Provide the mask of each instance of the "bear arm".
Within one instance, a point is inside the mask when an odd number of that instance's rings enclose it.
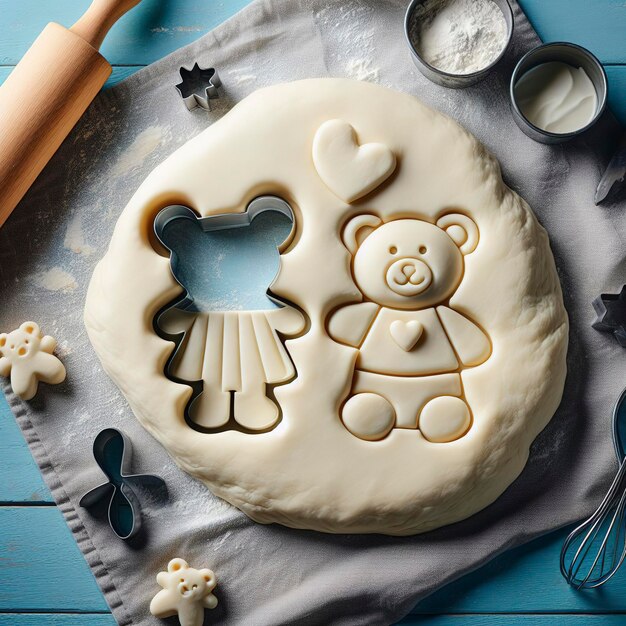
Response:
[[[177,614],[177,603],[178,599],[176,594],[167,589],[163,589],[155,595],[150,604],[150,611],[153,616],[160,618],[165,618]]]
[[[291,306],[284,306],[281,308],[266,312],[266,317],[273,329],[285,335],[295,335],[301,333],[304,329],[306,325],[306,320],[304,315],[297,309]]]
[[[32,371],[38,377],[40,381],[51,384],[58,384],[64,381],[66,376],[66,370],[62,362],[54,355],[46,353],[39,353],[34,359]]]
[[[3,356],[4,357],[0,357],[0,376],[6,377],[10,375],[11,369],[11,362],[8,358]]]
[[[51,336],[46,335],[41,339],[40,344],[40,351],[51,354],[56,347],[57,341]]]
[[[364,302],[348,305],[340,308],[330,315],[327,325],[329,335],[336,341],[355,347],[359,347],[363,341],[375,317],[380,310],[380,306],[371,302]]]
[[[157,322],[158,327],[166,333],[172,335],[176,335],[188,332],[195,320],[200,314],[194,311],[188,311],[172,307],[159,316]]]
[[[471,367],[479,365],[486,361],[491,353],[491,344],[489,339],[482,329],[469,319],[457,312],[445,306],[439,306],[436,310],[452,345],[463,365]]]
[[[217,598],[213,593],[209,593],[209,594],[203,597],[202,600],[202,604],[205,608],[209,609],[213,609],[217,606],[218,602]]]
[[[169,580],[169,574],[166,572],[162,571],[157,574],[156,579],[157,583],[163,588],[167,588]]]

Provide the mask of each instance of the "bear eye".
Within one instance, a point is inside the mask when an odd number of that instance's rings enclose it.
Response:
[[[423,245],[419,247],[419,253],[422,254],[426,254],[427,250],[427,247]]]
[[[397,247],[395,246],[390,246],[389,251],[392,255],[395,255],[397,252]]]

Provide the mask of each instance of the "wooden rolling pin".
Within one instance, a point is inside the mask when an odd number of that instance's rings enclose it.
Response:
[[[69,30],[56,23],[49,23],[0,88],[0,227],[5,221],[82,115],[111,74],[111,66],[98,51],[105,36],[116,21],[141,0],[94,0],[88,10]]]

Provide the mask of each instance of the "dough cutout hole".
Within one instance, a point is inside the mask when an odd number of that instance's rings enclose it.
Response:
[[[265,432],[274,428],[281,419],[281,411],[273,392],[274,387],[292,381],[297,373],[284,343],[285,339],[299,335],[305,328],[306,318],[298,309],[272,294],[270,288],[280,269],[280,252],[291,240],[294,230],[294,214],[288,203],[275,196],[262,196],[249,203],[246,211],[199,218],[190,208],[179,206],[166,207],[156,217],[154,227],[157,238],[170,252],[172,273],[184,290],[183,295],[167,305],[154,318],[154,328],[159,336],[175,342],[176,346],[166,365],[165,374],[171,380],[191,386],[193,391],[185,416],[191,426],[201,431],[214,432],[233,429],[251,433]]]
[[[458,212],[447,212],[433,222],[415,217],[384,220],[373,214],[360,214],[350,219],[343,229],[342,239],[351,256],[352,279],[362,295],[362,302],[340,306],[327,319],[327,332],[335,340],[358,350],[351,391],[340,410],[341,418],[347,429],[356,436],[367,441],[382,440],[395,428],[421,430],[424,437],[434,443],[448,443],[465,435],[471,427],[472,412],[465,399],[460,373],[465,369],[483,364],[491,354],[491,339],[477,321],[450,306],[450,299],[461,283],[465,274],[464,256],[473,253],[479,242],[478,226],[470,216]]]

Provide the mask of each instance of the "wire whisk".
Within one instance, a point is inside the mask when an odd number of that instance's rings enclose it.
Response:
[[[568,583],[577,589],[589,589],[598,587],[604,584],[614,576],[626,558],[626,452],[623,445],[626,432],[626,388],[620,396],[614,408],[612,423],[614,448],[620,467],[606,495],[597,509],[589,518],[572,531],[566,539],[561,550],[560,563],[561,572]]]

